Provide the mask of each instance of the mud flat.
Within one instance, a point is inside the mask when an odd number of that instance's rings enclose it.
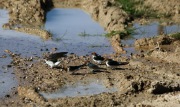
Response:
[[[100,72],[97,72],[92,74],[86,66],[76,72],[76,75],[72,75],[72,72],[66,71],[66,67],[70,65],[77,65],[81,64],[88,59],[91,59],[90,56],[78,56],[74,54],[70,54],[65,58],[63,58],[63,62],[60,64],[59,68],[55,68],[51,69],[48,65],[46,65],[43,59],[29,58],[31,57],[22,58],[16,55],[12,57],[13,63],[14,71],[20,84],[17,92],[19,96],[15,95],[7,99],[1,100],[1,104],[8,106],[30,106],[34,105],[39,106],[91,106],[122,106],[149,105],[153,105],[164,106],[164,103],[160,104],[158,101],[164,102],[169,101],[171,102],[173,98],[174,99],[172,103],[169,103],[173,106],[179,105],[179,93],[180,87],[179,82],[180,84],[179,70],[180,70],[178,62],[173,62],[169,63],[168,61],[161,59],[157,59],[152,56],[153,54],[148,55],[144,54],[134,56],[130,59],[125,57],[114,55],[107,56],[111,58],[118,61],[125,62],[127,64],[119,66],[113,70],[105,68],[107,67],[103,64],[99,66],[105,69]],[[116,92],[104,92],[99,94],[91,95],[87,95],[74,97],[56,98],[56,97],[48,99],[48,98],[41,96],[41,92],[50,93],[57,92],[57,90],[62,90],[69,84],[76,85],[77,82],[80,82],[85,85],[90,83],[89,80],[102,81],[103,85],[108,88],[116,87]],[[81,93],[80,88],[77,92]],[[147,101],[155,101],[152,103]],[[76,87],[72,88],[76,90]],[[160,100],[162,99],[168,99],[166,100]],[[169,97],[172,98],[172,99],[167,98]]]
[[[143,38],[136,40],[134,46],[140,49],[140,53],[133,54],[129,57],[118,54],[107,54],[103,51],[96,51],[104,57],[107,57],[123,63],[115,69],[108,69],[105,64],[99,65],[103,69],[99,72],[91,72],[86,65],[74,73],[67,71],[67,66],[74,66],[82,64],[88,60],[92,61],[90,54],[92,52],[84,51],[89,55],[81,54],[73,54],[73,48],[68,48],[69,50],[62,48],[56,48],[61,45],[54,41],[49,41],[43,42],[40,38],[27,35],[20,33],[16,34],[19,36],[8,34],[10,32],[15,34],[15,32],[2,30],[4,32],[1,36],[2,46],[4,47],[0,54],[1,55],[1,59],[6,60],[5,55],[12,59],[10,65],[2,64],[13,69],[13,73],[16,78],[18,85],[14,92],[10,94],[7,92],[4,98],[1,98],[0,103],[1,106],[11,106],[15,107],[24,106],[39,106],[46,107],[65,106],[93,107],[95,106],[100,107],[105,106],[132,107],[137,106],[144,107],[142,106],[175,107],[180,107],[180,72],[179,63],[180,53],[179,48],[180,46],[179,39],[172,38],[171,34],[160,34],[160,36]],[[74,1],[64,0],[63,6],[76,7],[87,6],[92,13],[94,18],[102,22],[106,19],[101,19],[101,14],[108,15],[103,17],[107,18],[106,23],[101,23],[103,27],[108,27],[113,29],[118,28],[123,30],[125,26],[123,22],[128,18],[124,12],[124,11],[113,5],[113,1],[103,0],[85,1],[77,0],[74,4]],[[64,51],[68,51],[67,57],[59,58],[56,60],[62,60],[58,67],[54,68],[50,68],[44,61],[44,55],[51,53],[61,52]],[[76,93],[74,97],[72,92],[69,96],[59,97],[54,96],[57,92],[62,96],[62,93],[69,90]],[[114,40],[117,41],[114,46],[120,45],[120,39],[118,35]],[[115,19],[122,16],[126,16],[125,20],[124,17],[118,23]],[[44,3],[34,0],[29,3],[36,1],[34,6],[42,6],[36,3]],[[49,93],[51,98],[47,97],[41,93]],[[16,41],[14,45],[9,45],[13,42],[12,38]],[[91,80],[98,82],[94,85]],[[10,2],[3,6],[10,6]],[[58,41],[57,35],[53,39]],[[94,91],[88,94],[89,90]],[[112,25],[117,25],[116,27],[112,27]],[[4,49],[6,45],[8,49]],[[142,49],[146,47],[146,51]],[[6,0],[1,2],[6,3]],[[10,82],[10,86],[15,87],[13,86]],[[118,24],[122,25],[120,28]],[[19,0],[23,3],[26,4],[26,3]],[[123,13],[119,13],[120,10]],[[6,44],[3,44],[5,40]],[[19,44],[16,44],[17,40]],[[30,45],[26,43],[32,43]],[[90,86],[93,86],[92,90]],[[109,16],[111,17],[109,21]],[[48,21],[53,21],[52,19]],[[81,83],[80,85],[76,83]]]

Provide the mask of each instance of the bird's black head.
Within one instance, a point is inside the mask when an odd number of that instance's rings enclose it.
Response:
[[[91,55],[95,55],[96,57],[97,53],[96,52],[92,52]]]

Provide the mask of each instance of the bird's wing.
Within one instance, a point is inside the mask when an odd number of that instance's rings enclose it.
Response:
[[[120,62],[114,61],[110,62],[112,65],[120,65]]]
[[[98,69],[99,67],[97,65],[93,64],[91,64],[91,67],[94,69]]]
[[[57,65],[61,62],[59,61],[54,64],[55,65]]]
[[[104,60],[104,58],[102,56],[98,55],[99,56],[95,56],[94,59],[97,60]]]
[[[61,57],[63,57],[69,52],[58,52],[56,53],[51,54],[50,53],[49,58],[56,58],[57,59]]]
[[[53,65],[53,63],[54,62],[50,61],[45,60],[46,64],[51,65]]]

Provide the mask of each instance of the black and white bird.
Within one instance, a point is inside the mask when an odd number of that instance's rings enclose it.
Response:
[[[104,69],[105,68],[100,68],[100,67],[90,62],[86,62],[88,63],[86,64],[91,71],[91,73],[95,73],[96,72]]]
[[[52,68],[57,67],[60,63],[61,61],[54,62],[50,60],[46,60],[45,58],[45,63],[51,67]]]
[[[111,59],[106,59],[106,66],[112,69],[113,69],[118,66],[122,64],[121,63],[113,60]]]
[[[66,57],[68,52],[58,52],[56,53],[52,53],[48,55],[45,56],[45,58],[46,60],[54,62],[54,63],[57,62],[58,59],[64,57]]]
[[[77,71],[86,65],[84,64],[76,66],[68,66],[67,69],[68,72],[72,72],[72,74],[76,74],[76,70]]]
[[[95,63],[100,64],[102,64],[105,58],[101,56],[94,52],[92,54],[91,52],[92,58],[92,59]]]
[[[45,63],[51,67],[51,68],[58,67],[58,65],[59,65],[61,61],[58,61],[59,58],[65,57],[68,52],[58,52],[56,53],[52,53],[48,55],[47,55],[43,58],[45,59]]]

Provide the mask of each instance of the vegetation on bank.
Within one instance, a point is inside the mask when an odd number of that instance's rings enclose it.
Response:
[[[180,40],[180,33],[179,32],[177,33],[170,35],[177,40]]]
[[[121,6],[123,10],[127,12],[131,17],[136,18],[148,17],[151,18],[157,18],[158,16],[156,12],[150,9],[150,7],[146,6],[143,5],[144,1],[142,0],[116,0],[117,5]]]
[[[133,28],[126,28],[125,30],[121,31],[113,31],[103,34],[91,34],[87,33],[84,31],[79,34],[79,36],[83,37],[92,36],[104,36],[109,38],[116,35],[119,35],[121,39],[122,39],[130,35],[135,33],[135,29]]]
[[[118,34],[120,37],[122,39],[130,35],[135,33],[135,29],[133,28],[126,28],[125,30],[121,31],[112,31],[108,33],[105,34],[105,37],[110,37],[114,36]]]

